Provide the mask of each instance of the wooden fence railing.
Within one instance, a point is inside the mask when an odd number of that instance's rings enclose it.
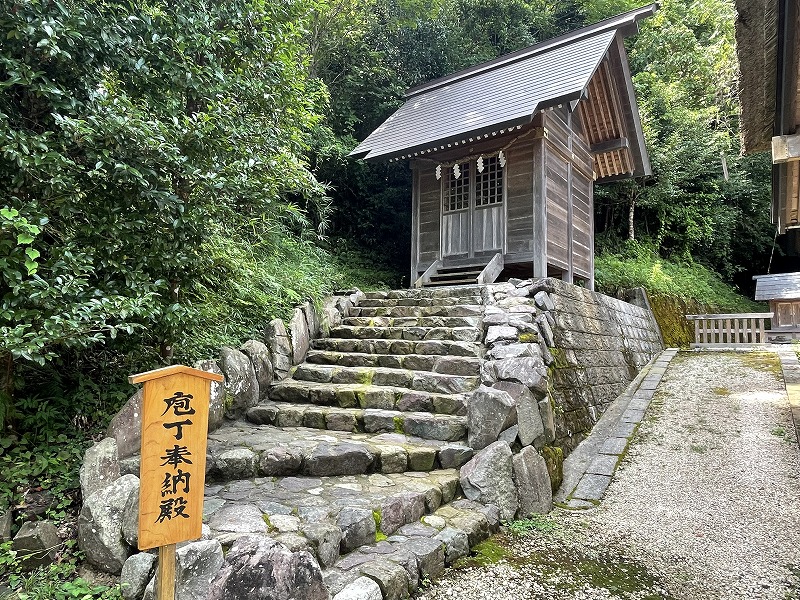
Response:
[[[773,317],[773,313],[744,313],[742,314],[720,314],[686,315],[687,320],[694,321],[695,329],[695,342],[690,347],[726,346],[740,344],[744,345],[763,344],[767,342],[765,322]]]

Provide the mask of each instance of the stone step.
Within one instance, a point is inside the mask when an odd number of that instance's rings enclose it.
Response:
[[[434,580],[443,574],[445,566],[451,566],[459,559],[469,555],[470,549],[500,529],[499,511],[465,499],[458,499],[448,504],[444,504],[431,515],[423,516],[419,521],[402,526],[384,540],[362,546],[355,551],[341,558],[330,568],[323,571],[323,579],[331,595],[343,594],[338,598],[368,598],[362,591],[369,588],[371,582],[377,583],[376,598],[381,596],[385,600],[398,600],[412,596],[428,581]]]
[[[482,287],[475,285],[471,286],[453,286],[447,289],[428,290],[423,288],[415,289],[407,289],[383,291],[373,291],[365,293],[365,297],[370,300],[379,299],[423,298],[435,298],[446,297],[453,298],[467,296],[480,296],[482,292]]]
[[[227,548],[240,537],[253,534],[272,537],[294,552],[305,550],[311,553],[322,568],[325,583],[333,597],[364,573],[378,581],[384,598],[394,600],[414,592],[422,580],[439,576],[445,566],[468,554],[470,547],[485,539],[499,527],[499,511],[461,498],[458,470],[449,469],[428,472],[329,477],[295,476],[238,480],[221,485],[206,485],[203,519],[210,536]]]
[[[376,317],[380,316],[397,317],[421,317],[440,316],[444,317],[473,316],[481,316],[485,308],[481,305],[464,303],[450,306],[378,306],[374,307],[358,306],[349,308],[349,315],[353,317]]]
[[[413,341],[446,340],[456,341],[477,342],[481,341],[483,337],[482,331],[475,327],[358,327],[342,325],[331,329],[329,336],[346,339],[395,339]]]
[[[427,440],[450,441],[464,440],[466,436],[466,417],[453,415],[435,415],[428,412],[406,412],[389,410],[325,407],[288,403],[266,402],[250,409],[246,415],[247,420],[258,425],[264,424],[282,427],[302,427],[335,431],[375,433],[402,433]]]
[[[316,339],[312,342],[313,348],[319,350],[346,353],[357,353],[379,355],[414,355],[481,358],[484,349],[480,343],[448,340],[432,340],[424,341],[385,339],[365,339],[328,337]]]
[[[386,367],[426,371],[455,375],[479,376],[481,359],[469,357],[412,354],[375,354],[355,352],[337,352],[325,350],[311,350],[305,359],[309,363],[324,365],[333,365],[357,367]]]
[[[466,415],[467,394],[445,394],[411,390],[400,387],[354,384],[319,383],[286,379],[270,387],[269,396],[270,401],[352,408],[409,411],[421,411],[441,414]]]
[[[481,317],[457,317],[348,317],[344,319],[342,324],[347,326],[364,327],[423,327],[430,328],[453,327],[481,327]]]
[[[219,429],[209,435],[207,457],[207,480],[222,482],[261,476],[266,477],[293,475],[326,476],[355,475],[374,473],[400,473],[408,471],[428,471],[438,468],[458,468],[467,462],[474,452],[463,443],[425,439],[401,433],[357,433],[315,429],[304,427],[277,427],[270,425],[257,425],[244,421],[237,421]]]
[[[453,297],[449,296],[439,297],[390,298],[365,298],[359,302],[359,306],[366,307],[414,306],[415,307],[428,307],[433,306],[444,307],[465,304],[479,305],[482,304],[482,298],[479,294]]]
[[[356,384],[376,386],[386,386],[421,391],[448,394],[464,393],[474,390],[480,383],[478,377],[435,373],[430,371],[416,371],[399,368],[332,366],[304,363],[295,368],[292,374],[293,380],[319,383]]]

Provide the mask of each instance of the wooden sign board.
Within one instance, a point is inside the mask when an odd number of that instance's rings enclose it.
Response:
[[[138,546],[141,551],[201,538],[210,390],[211,381],[223,381],[221,375],[177,365],[129,377],[130,383],[144,383],[142,414]]]

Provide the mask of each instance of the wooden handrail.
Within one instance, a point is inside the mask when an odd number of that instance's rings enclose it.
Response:
[[[496,253],[479,275],[477,279],[477,284],[486,284],[493,283],[502,272],[504,268],[504,258],[502,253]]]
[[[415,288],[422,288],[424,284],[430,282],[431,277],[438,271],[442,264],[441,260],[438,259],[433,261],[429,267],[425,271],[414,283],[413,286]]]

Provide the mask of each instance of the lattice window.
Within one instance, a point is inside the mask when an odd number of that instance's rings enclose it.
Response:
[[[476,206],[484,206],[498,204],[503,201],[503,168],[500,162],[499,157],[495,157],[483,158],[483,171],[476,174],[475,190],[476,196]]]
[[[456,169],[450,168],[448,172],[446,187],[444,198],[444,208],[445,212],[452,212],[467,209],[469,205],[470,183],[470,167],[469,163],[462,163],[458,165],[459,176],[456,178]]]

